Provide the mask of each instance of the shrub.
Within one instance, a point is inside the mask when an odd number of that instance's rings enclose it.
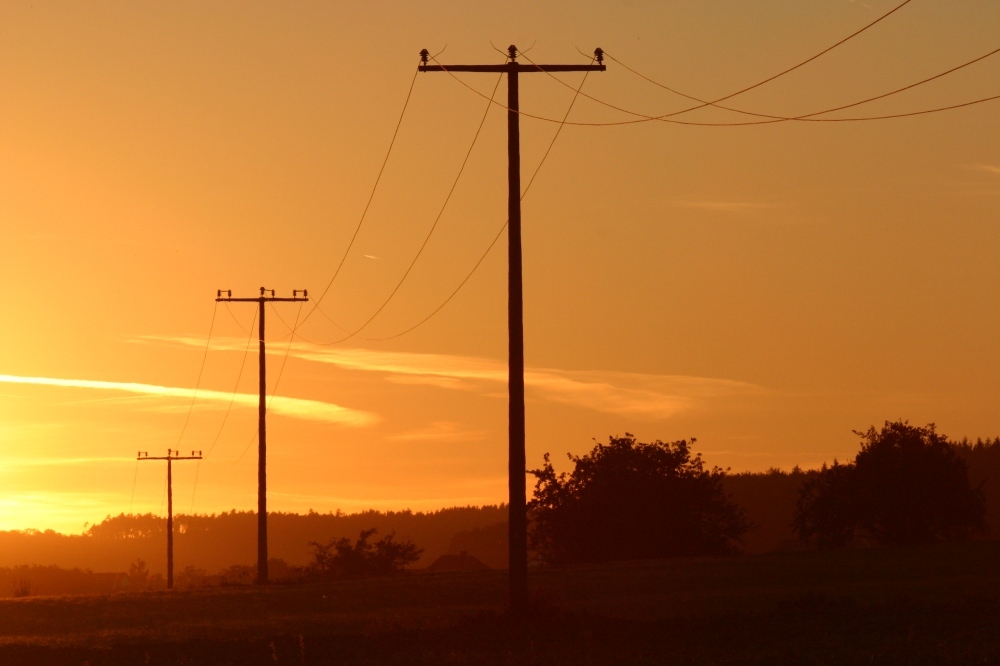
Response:
[[[718,468],[707,469],[699,454],[692,455],[688,441],[639,443],[633,435],[626,433],[625,437],[611,437],[607,445],[599,443],[583,457],[569,456],[574,465],[573,472],[556,475],[547,453],[542,469],[529,471],[537,478],[534,496],[529,505],[532,523],[531,545],[549,564],[564,564],[667,557],[726,554],[735,552],[747,525],[741,510],[727,499],[720,484],[726,472]]]
[[[313,577],[330,578],[356,578],[374,576],[386,576],[400,572],[407,566],[417,561],[423,551],[410,541],[396,542],[394,532],[373,543],[368,540],[378,532],[373,528],[361,532],[359,537],[353,545],[348,537],[332,540],[326,544],[310,542],[311,546],[315,549],[314,560],[307,569],[307,573]]]
[[[814,542],[822,548],[844,547],[860,540],[886,545],[909,545],[934,542],[965,540],[985,530],[985,502],[980,488],[971,488],[966,464],[945,436],[936,433],[934,423],[922,428],[909,425],[907,421],[887,422],[879,432],[873,426],[866,432],[854,431],[862,439],[861,449],[852,463],[824,468],[804,484],[800,493],[793,525],[802,540]]]

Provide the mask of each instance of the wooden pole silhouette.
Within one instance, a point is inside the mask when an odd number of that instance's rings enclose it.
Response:
[[[266,472],[266,360],[265,337],[265,306],[267,302],[304,302],[309,300],[307,290],[294,290],[291,298],[275,296],[273,289],[268,297],[266,288],[260,287],[260,297],[246,298],[232,298],[232,291],[226,290],[227,296],[223,297],[221,289],[217,291],[216,302],[257,302],[259,309],[259,390],[258,425],[258,549],[257,584],[263,585],[268,583],[267,493]]]
[[[178,451],[168,449],[167,455],[163,457],[150,457],[147,452],[138,452],[137,460],[141,461],[154,460],[165,460],[167,464],[167,507],[168,511],[167,522],[167,588],[172,590],[174,581],[173,550],[173,526],[172,503],[172,462],[176,460],[202,460],[201,451],[192,451],[191,456],[180,456]]]
[[[428,65],[429,52],[425,49],[421,53],[420,72],[479,72],[508,73],[508,263],[509,406],[509,606],[511,614],[516,617],[525,617],[528,606],[526,476],[524,382],[522,259],[521,234],[519,123],[519,101],[518,78],[520,73],[587,71],[606,71],[601,48],[595,51],[596,65],[526,65],[516,62],[517,50],[512,44],[508,49],[508,62],[502,65]]]

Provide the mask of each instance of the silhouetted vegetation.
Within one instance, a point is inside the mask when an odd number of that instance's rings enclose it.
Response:
[[[750,554],[758,554],[778,550],[801,549],[805,547],[799,540],[792,527],[797,499],[801,488],[807,479],[817,475],[819,470],[804,471],[796,467],[789,472],[773,468],[761,473],[746,472],[726,475],[722,481],[723,490],[731,500],[744,510],[749,526],[743,538],[743,552]]]
[[[382,535],[393,531],[399,539],[410,539],[426,550],[415,566],[426,566],[448,550],[456,533],[507,521],[506,505],[477,507],[454,507],[431,512],[393,511],[367,511],[349,514],[339,512],[295,514],[291,513],[271,513],[269,517],[270,554],[294,567],[304,567],[312,561],[313,552],[309,541],[325,542],[333,538],[356,537],[361,530],[375,527]],[[67,535],[48,530],[0,531],[0,567],[31,563],[71,568],[126,572],[137,558],[143,558],[152,574],[165,573],[166,520],[162,517],[150,514],[128,516],[123,514],[108,518],[79,535]],[[187,565],[214,573],[236,564],[252,566],[256,559],[257,513],[250,511],[232,511],[214,515],[176,515],[174,520],[175,572],[182,572]]]
[[[398,573],[408,566],[419,560],[422,550],[410,541],[396,542],[393,532],[370,544],[369,539],[378,532],[373,528],[362,531],[353,545],[347,537],[332,540],[325,544],[317,542],[309,542],[315,550],[314,559],[305,572],[312,577],[334,579],[350,579],[377,576],[386,576]]]
[[[599,443],[585,456],[569,456],[574,465],[572,473],[556,474],[547,453],[542,469],[530,471],[537,479],[534,497],[529,505],[532,523],[531,544],[546,562],[560,565],[591,562],[734,553],[747,526],[742,511],[727,499],[721,485],[725,472],[719,468],[707,469],[699,454],[692,455],[688,441],[640,443],[629,433],[622,437],[611,437],[607,445]]]
[[[844,547],[858,541],[888,545],[906,545],[967,539],[985,530],[985,501],[981,491],[970,486],[967,466],[944,436],[937,433],[933,424],[921,428],[899,421],[885,424],[879,432],[873,426],[865,433],[854,431],[862,438],[861,449],[852,463],[824,467],[817,476],[806,481],[801,489],[794,521],[795,529],[803,540],[813,540],[822,548]]]

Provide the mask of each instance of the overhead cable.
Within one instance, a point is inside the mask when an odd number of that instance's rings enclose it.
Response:
[[[503,224],[486,249],[468,273],[446,299],[426,316],[415,324],[404,330],[393,335],[381,338],[361,338],[370,341],[384,341],[400,337],[414,330],[428,321],[444,308],[457,294],[465,285],[487,257],[507,227],[510,220],[506,220]],[[586,81],[590,71],[586,71],[563,117],[563,121],[558,127],[541,159],[532,174],[519,198],[523,200],[545,162],[562,130],[569,115]]]
[[[396,125],[388,148],[365,206],[348,245],[329,282],[314,303],[313,308],[308,311],[301,323],[307,321],[323,300],[337,278],[355,242],[359,232],[369,210],[387,164],[397,137],[413,91],[419,70],[416,70],[410,84],[403,107]]]
[[[176,448],[179,448],[180,444],[183,439],[185,433],[190,419],[197,396],[206,362],[215,321],[218,308],[218,304],[216,301],[213,311],[210,326],[196,383],[182,429],[177,442]]]
[[[605,51],[604,55],[609,58],[628,71],[648,82],[679,96],[717,108],[745,115],[784,121],[795,121],[811,119],[815,116],[822,115],[850,108],[889,97],[914,88],[958,71],[979,62],[1000,52],[1000,47],[987,53],[937,74],[900,88],[855,102],[823,110],[797,116],[780,116],[749,111],[705,101],[658,82],[647,76],[637,71]],[[609,106],[602,101],[587,95],[590,100]],[[814,119],[834,123],[837,119]],[[567,85],[557,78],[560,83]]]
[[[220,438],[232,409],[242,376],[248,355],[249,350],[253,337],[253,327],[256,322],[257,312],[255,309],[249,332],[247,343],[233,391],[222,421],[216,434],[204,457],[208,458],[214,449]],[[191,510],[193,512],[196,491],[200,473],[200,468],[201,460],[199,460],[196,467],[196,472],[192,491]]]
[[[480,135],[491,108],[491,104],[501,81],[502,73],[497,80],[485,110],[468,149],[443,203],[421,245],[404,273],[388,296],[368,319],[359,327],[342,338],[328,342],[310,342],[317,345],[328,346],[335,345],[355,337],[371,323],[384,309],[395,296],[411,272],[427,245],[445,211],[458,184]]]
[[[641,117],[631,120],[603,122],[583,122],[567,121],[561,124],[577,126],[600,127],[632,125],[655,121],[688,126],[715,127],[731,127],[772,124],[786,122],[785,118],[738,122],[699,122],[680,120],[668,116],[656,117],[625,111]],[[974,105],[994,100],[1000,96],[991,96],[962,103],[911,112],[875,116],[829,119],[802,117],[802,122],[847,122],[880,120],[930,114]],[[519,110],[509,108],[501,102],[493,100],[492,103],[522,116],[546,122],[560,124],[560,120],[532,114]],[[462,80],[440,63],[436,63],[455,80],[475,94],[488,100],[488,97]]]

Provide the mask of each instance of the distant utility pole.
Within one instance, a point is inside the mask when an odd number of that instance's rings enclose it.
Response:
[[[257,302],[259,309],[259,406],[258,441],[259,447],[258,466],[258,553],[257,584],[263,585],[268,583],[267,501],[266,496],[266,369],[265,344],[265,303],[270,302],[304,302],[309,300],[307,290],[294,290],[292,298],[276,297],[274,290],[270,290],[270,296],[267,295],[268,290],[261,286],[259,298],[232,298],[232,290],[226,290],[227,297],[222,296],[223,290],[217,290],[216,302]]]
[[[167,460],[167,505],[168,509],[167,526],[167,588],[172,590],[174,581],[173,550],[173,527],[172,504],[172,462],[176,460],[202,460],[201,451],[192,451],[190,456],[180,456],[178,451],[168,449],[167,455],[163,457],[150,457],[147,452],[138,452],[137,460],[141,461],[156,460]]]
[[[501,65],[428,65],[429,51],[421,50],[420,72],[472,72],[507,73],[508,77],[508,259],[509,409],[509,605],[511,615],[524,618],[528,604],[527,562],[527,535],[524,376],[521,217],[518,75],[522,73],[589,71],[606,71],[601,48],[595,50],[596,65],[524,65],[516,62],[517,48],[512,45],[508,48],[509,62]]]

